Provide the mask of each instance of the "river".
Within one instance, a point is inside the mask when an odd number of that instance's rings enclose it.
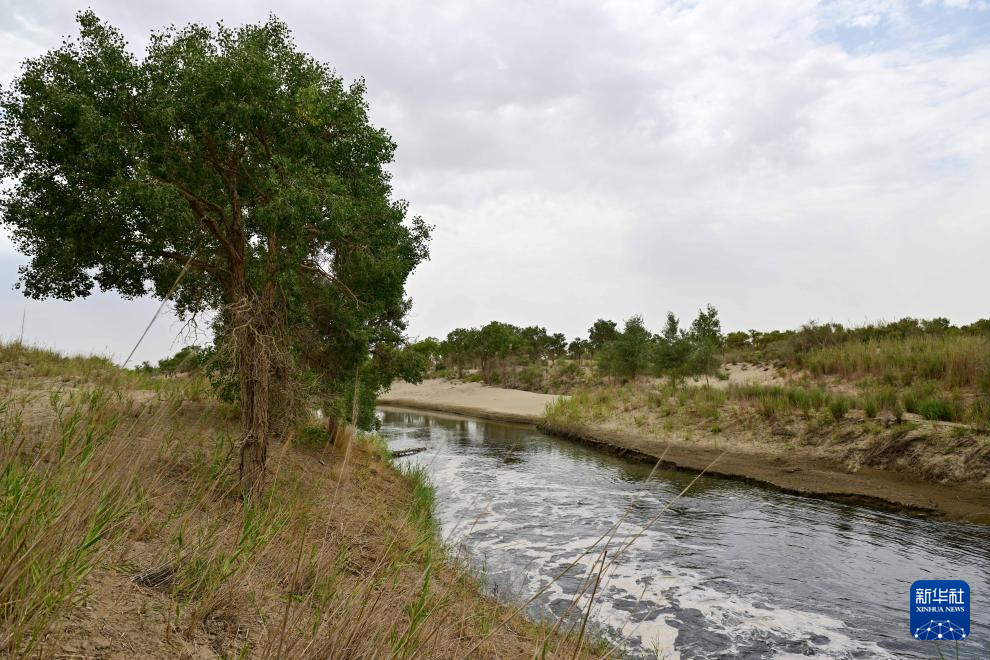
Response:
[[[382,434],[392,449],[427,447],[426,451],[397,461],[425,467],[438,493],[436,513],[445,539],[485,578],[486,588],[503,600],[522,603],[550,584],[528,609],[531,617],[552,617],[566,612],[576,593],[602,573],[588,624],[631,657],[693,658],[822,656],[840,658],[907,657],[990,658],[990,527],[925,520],[903,515],[786,494],[734,480],[701,476],[678,498],[696,475],[675,471],[654,471],[652,467],[544,434],[531,427],[387,408],[379,410]],[[963,579],[971,588],[972,635],[954,647],[913,640],[909,631],[909,589],[917,579]],[[605,551],[606,571],[599,571],[603,540],[589,553],[584,553],[621,520]],[[551,585],[552,579],[583,554],[579,564]]]

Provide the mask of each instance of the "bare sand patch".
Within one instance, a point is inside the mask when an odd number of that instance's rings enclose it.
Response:
[[[380,396],[378,400],[381,404],[454,413],[501,421],[528,423],[536,424],[541,420],[547,405],[556,400],[559,395],[538,393],[494,387],[478,383],[451,381],[440,379],[429,379],[417,384],[394,382],[390,391]]]

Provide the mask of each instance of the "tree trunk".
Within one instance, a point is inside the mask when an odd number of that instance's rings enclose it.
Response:
[[[271,433],[271,383],[275,358],[275,343],[273,333],[273,316],[268,305],[256,300],[252,301],[245,296],[233,308],[234,337],[236,344],[240,389],[242,436],[240,459],[240,485],[244,501],[258,500],[264,487],[268,440]]]
[[[328,444],[333,445],[336,443],[339,425],[338,419],[332,414],[327,415],[327,440]]]
[[[356,430],[358,422],[359,412],[360,382],[361,378],[360,371],[360,367],[357,367],[355,373],[354,388],[352,401],[351,424]]]

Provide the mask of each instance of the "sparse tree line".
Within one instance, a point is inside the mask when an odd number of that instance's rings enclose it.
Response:
[[[540,390],[547,375],[558,375],[558,385],[568,386],[567,378],[578,378],[582,365],[592,366],[596,375],[626,381],[647,375],[667,378],[676,385],[691,377],[720,376],[720,366],[726,361],[776,362],[783,365],[805,367],[805,356],[815,350],[852,343],[964,336],[990,336],[990,319],[982,319],[968,325],[954,326],[947,318],[921,319],[909,318],[854,327],[833,323],[808,323],[796,330],[723,332],[717,308],[707,304],[685,328],[672,312],[667,312],[664,324],[658,333],[651,332],[639,315],[627,319],[621,326],[613,320],[597,319],[585,335],[566,342],[562,333],[551,333],[539,326],[522,327],[495,321],[479,328],[456,328],[443,339],[429,338],[410,344],[408,351],[418,356],[414,360],[429,372],[460,378],[472,375],[488,383]]]
[[[522,373],[522,384],[526,384],[528,370],[554,364],[566,357],[571,362],[591,361],[603,375],[630,380],[644,374],[665,375],[676,381],[688,376],[714,374],[720,363],[717,356],[724,342],[717,310],[709,304],[687,328],[681,328],[678,319],[669,312],[661,334],[654,334],[646,328],[640,315],[628,319],[620,330],[617,322],[599,319],[589,329],[587,337],[567,342],[564,333],[551,333],[539,326],[522,327],[495,321],[479,328],[458,328],[449,332],[445,339],[428,338],[411,344],[408,350],[421,356],[419,362],[432,371],[445,370],[447,375],[460,378],[468,371],[475,371],[484,382],[511,383],[513,374]]]
[[[465,370],[476,369],[487,382],[505,380],[509,370],[519,366],[539,364],[548,360],[555,360],[565,355],[567,347],[566,337],[561,333],[550,334],[544,327],[534,326],[521,327],[495,320],[480,328],[459,328],[451,331],[444,340],[429,338],[414,343],[409,347],[411,352],[421,356],[419,361],[433,371],[443,367],[456,377],[463,377]]]

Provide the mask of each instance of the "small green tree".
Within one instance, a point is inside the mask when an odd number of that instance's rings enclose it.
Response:
[[[655,344],[653,356],[653,365],[656,375],[666,375],[674,386],[684,378],[687,371],[687,364],[691,349],[690,341],[681,330],[679,326],[679,319],[669,310],[666,315],[665,324]]]
[[[692,374],[704,375],[707,383],[708,377],[716,372],[721,364],[718,353],[724,341],[717,309],[709,303],[704,310],[700,310],[698,315],[692,323],[688,336],[691,346],[691,351],[687,361],[688,371]]]
[[[584,358],[590,351],[590,342],[581,338],[576,338],[568,344],[567,349],[568,356],[572,359],[577,360]]]
[[[742,349],[749,345],[750,334],[744,331],[735,331],[727,334],[725,338],[725,346],[730,349]]]
[[[650,360],[652,334],[645,327],[642,317],[637,315],[625,321],[624,328],[615,338],[605,344],[599,352],[598,361],[599,369],[605,374],[626,379],[634,379],[647,370]]]
[[[616,322],[602,319],[597,319],[589,329],[588,334],[589,336],[588,341],[591,352],[597,352],[607,343],[617,338],[619,332],[618,327]]]
[[[704,310],[699,310],[698,315],[692,323],[689,332],[691,339],[696,343],[706,343],[718,348],[722,346],[724,337],[721,332],[721,326],[717,309],[709,303]]]
[[[547,342],[547,356],[552,359],[556,360],[563,356],[567,350],[567,345],[566,336],[562,333],[555,333],[550,335]]]
[[[462,378],[464,369],[470,366],[476,352],[478,331],[474,329],[457,328],[449,332],[441,346],[441,352],[447,367],[455,370],[458,378]]]

